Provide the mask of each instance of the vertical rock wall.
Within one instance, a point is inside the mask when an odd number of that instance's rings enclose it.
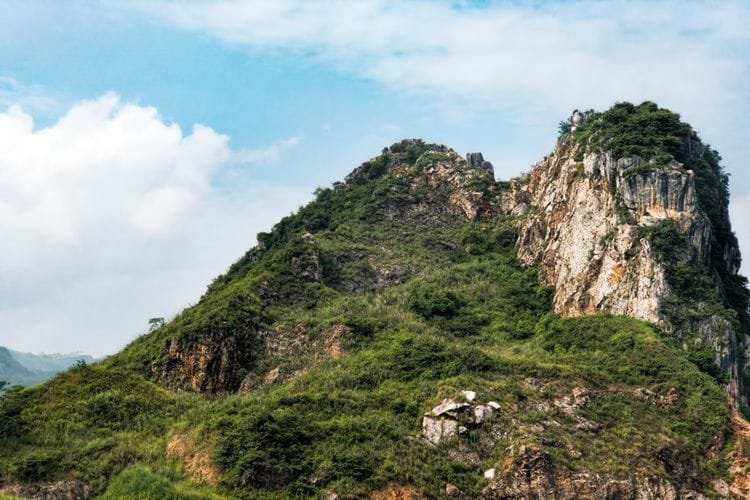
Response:
[[[676,161],[658,165],[644,162],[640,157],[615,158],[609,153],[583,154],[583,146],[575,141],[571,134],[564,134],[552,155],[534,165],[529,176],[511,183],[509,192],[501,196],[506,212],[526,212],[527,217],[520,227],[518,242],[518,258],[526,264],[538,263],[541,281],[555,288],[554,309],[561,315],[573,316],[601,312],[626,315],[659,324],[679,341],[688,342],[685,336],[686,324],[683,318],[668,317],[664,306],[676,293],[670,286],[667,269],[643,229],[671,221],[688,243],[685,250],[687,265],[711,267],[712,226],[709,218],[698,208],[695,173]],[[739,365],[746,337],[736,335],[734,324],[723,317],[711,315],[688,327],[694,334],[688,341],[711,346],[716,351],[716,362],[730,373],[729,391],[734,400],[744,402],[741,375],[745,367]],[[734,247],[722,249],[729,272],[737,274],[740,250]],[[703,146],[694,139],[689,141],[694,154],[703,154]],[[721,285],[715,277],[717,294],[722,294]]]

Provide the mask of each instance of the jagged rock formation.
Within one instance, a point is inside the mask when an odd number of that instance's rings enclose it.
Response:
[[[481,152],[477,152],[473,153],[467,153],[466,160],[470,165],[475,166],[481,168],[486,171],[494,177],[494,168],[491,162],[485,160]]]
[[[688,348],[708,345],[715,351],[717,364],[730,373],[730,393],[735,401],[746,403],[747,390],[741,387],[742,375],[748,369],[742,362],[748,338],[747,325],[737,321],[747,318],[747,299],[731,302],[732,287],[745,288],[741,278],[737,276],[740,260],[736,239],[732,234],[727,212],[726,181],[718,166],[715,153],[703,145],[695,133],[686,126],[674,151],[681,162],[671,155],[649,158],[612,152],[597,134],[596,122],[603,119],[592,112],[581,113],[576,111],[569,120],[571,131],[562,135],[553,153],[535,165],[528,177],[512,182],[502,201],[506,212],[522,213],[530,206],[527,220],[519,227],[518,256],[525,264],[539,263],[539,279],[555,288],[554,308],[561,315],[579,315],[600,312],[627,315],[661,325]],[[592,136],[577,137],[576,132],[587,125],[587,121],[594,121]],[[686,287],[704,288],[702,296],[691,296]],[[591,147],[597,137],[601,146]],[[706,200],[699,197],[700,187]]]

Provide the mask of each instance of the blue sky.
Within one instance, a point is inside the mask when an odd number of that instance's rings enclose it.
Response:
[[[750,6],[745,2],[299,2],[282,0],[273,2],[60,2],[4,1],[0,14],[0,133],[0,207],[0,229],[10,243],[0,249],[0,343],[25,351],[86,351],[99,355],[113,352],[146,328],[149,316],[169,316],[198,299],[206,284],[255,242],[255,234],[307,201],[317,186],[330,184],[399,138],[413,137],[445,143],[460,152],[482,151],[503,179],[519,174],[552,149],[558,122],[576,108],[606,108],[617,100],[653,100],[682,114],[724,156],[726,169],[732,174],[733,218],[744,248],[750,245],[750,176],[747,171],[750,101]]]

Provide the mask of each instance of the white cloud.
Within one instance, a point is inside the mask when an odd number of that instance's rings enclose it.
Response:
[[[750,110],[750,2],[652,1],[499,2],[476,8],[470,3],[413,1],[391,2],[385,0],[337,1],[255,0],[179,2],[131,2],[129,7],[181,28],[200,31],[230,44],[246,47],[251,51],[277,51],[321,63],[382,83],[399,92],[414,96],[426,105],[425,113],[440,111],[444,117],[461,123],[486,110],[500,111],[509,123],[542,140],[545,136],[534,131],[548,130],[575,107],[604,109],[616,101],[652,100],[681,113],[723,156],[736,194],[750,193],[750,178],[743,169],[750,152],[748,115]],[[506,154],[512,166],[502,157],[492,157],[500,171],[518,167],[513,151]],[[746,232],[747,220],[734,218],[740,232]]]
[[[297,146],[303,138],[298,136],[294,136],[284,139],[278,140],[267,146],[256,149],[242,149],[235,152],[232,157],[233,161],[244,164],[266,164],[277,163],[280,159],[283,152]]]
[[[70,248],[116,234],[131,236],[138,233],[161,234],[167,231],[206,189],[211,176],[230,156],[227,137],[201,126],[195,126],[190,135],[184,135],[177,124],[165,124],[154,108],[122,103],[116,94],[106,94],[100,98],[79,103],[54,124],[35,131],[32,117],[15,106],[0,115],[0,233],[14,235],[15,251],[0,249],[0,269],[12,268],[24,262],[42,246],[55,245]]]
[[[52,96],[40,86],[36,85],[27,85],[20,81],[6,75],[0,77],[0,108],[4,108],[14,105],[20,104],[26,109],[44,112],[53,112],[59,110],[60,106],[60,102]]]
[[[235,176],[234,181],[246,183],[239,187],[214,185],[235,158],[228,137],[198,124],[185,134],[177,124],[165,123],[155,108],[121,102],[117,95],[113,93],[76,104],[53,125],[35,129],[33,117],[15,105],[0,114],[0,232],[3,236],[0,257],[0,344],[26,350],[84,350],[98,354],[109,353],[143,330],[147,317],[170,315],[199,297],[207,283],[254,243],[255,234],[290,212],[307,194],[297,189],[275,185],[246,185],[249,176]],[[259,158],[277,160],[282,151],[297,143],[295,138],[260,148]]]
[[[130,4],[181,27],[204,31],[226,42],[261,49],[285,49],[333,63],[342,68],[406,90],[423,91],[510,106],[553,99],[569,107],[580,97],[593,105],[610,104],[613,95],[625,99],[645,93],[657,98],[687,92],[692,96],[712,94],[703,90],[740,85],[747,74],[748,61],[728,51],[728,44],[749,43],[747,26],[750,22],[750,6],[740,2],[640,2],[502,3],[479,9],[456,9],[446,2],[391,2],[376,0],[352,2],[282,1],[226,1],[156,2]]]

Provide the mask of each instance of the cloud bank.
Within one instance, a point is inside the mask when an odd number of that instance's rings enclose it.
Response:
[[[615,102],[652,100],[681,113],[724,158],[727,169],[732,174],[733,193],[744,197],[750,194],[750,178],[743,170],[750,153],[750,124],[747,119],[750,110],[750,3],[743,1],[704,2],[700,1],[445,2],[368,0],[323,2],[286,0],[264,1],[225,0],[184,2],[132,2],[129,7],[171,25],[200,32],[234,46],[244,47],[251,53],[281,52],[381,83],[398,92],[410,94],[426,103],[426,114],[438,110],[457,121],[468,120],[488,109],[502,113],[509,123],[536,136],[578,107],[605,109]],[[735,218],[740,233],[750,233],[750,222]],[[506,166],[502,158],[492,158],[502,171]]]
[[[230,147],[228,137],[200,124],[185,133],[179,125],[166,123],[155,108],[122,102],[116,94],[112,93],[76,104],[53,125],[36,129],[33,117],[15,105],[0,114],[0,233],[5,236],[0,249],[0,329],[4,342],[21,349],[37,350],[39,345],[59,350],[72,349],[66,334],[77,330],[75,346],[84,346],[101,355],[142,330],[146,316],[168,316],[199,296],[203,287],[233,259],[253,243],[255,233],[267,227],[305,197],[292,189],[275,186],[242,186],[241,193],[213,185],[214,178],[238,156]],[[254,150],[241,150],[240,164],[277,162],[281,151],[294,146],[299,139],[290,139]]]
[[[613,94],[625,99],[645,93],[660,98],[669,96],[682,97],[720,96],[716,89],[737,88],[748,74],[748,60],[738,51],[750,43],[750,5],[742,2],[562,2],[494,3],[475,9],[470,2],[389,2],[385,1],[331,2],[280,0],[274,2],[227,0],[216,1],[132,3],[135,7],[179,27],[202,31],[231,44],[242,45],[258,50],[291,50],[302,56],[320,60],[398,88],[509,106],[554,100],[571,103],[584,97],[593,104],[610,104]]]

